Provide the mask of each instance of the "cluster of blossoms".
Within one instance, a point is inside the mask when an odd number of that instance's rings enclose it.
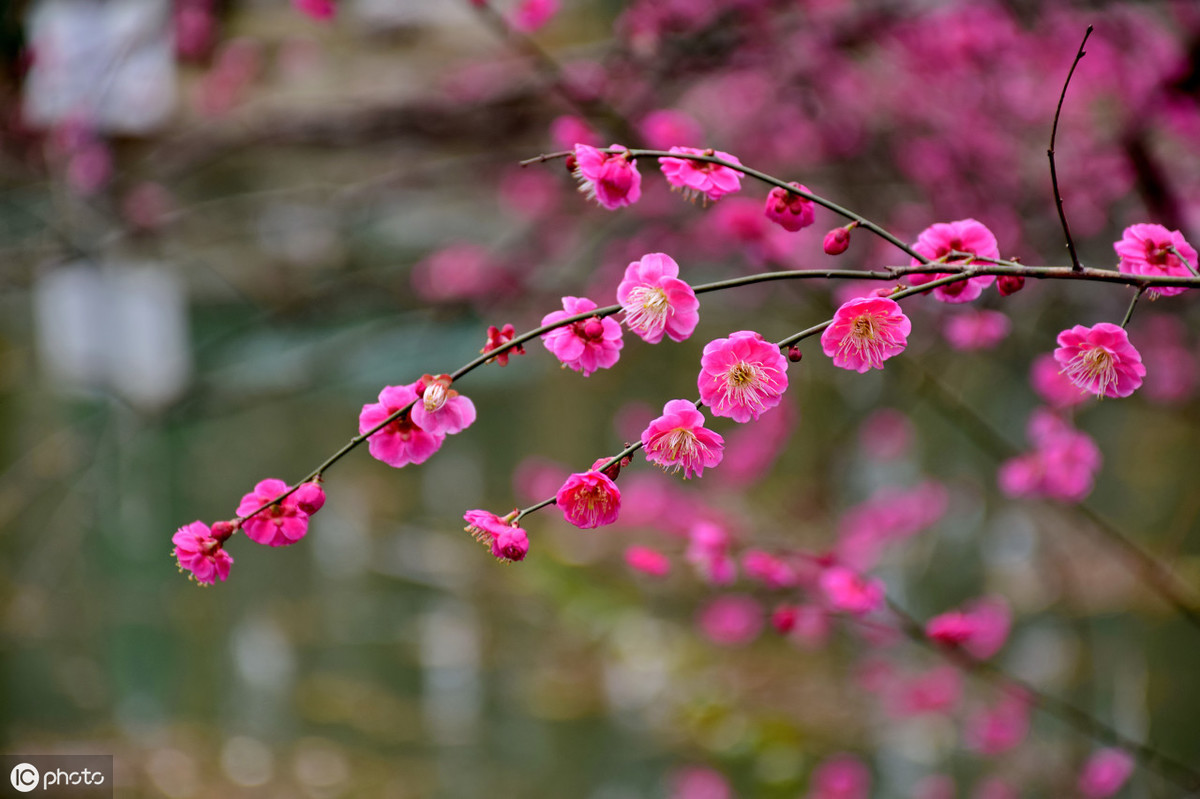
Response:
[[[1027,437],[1034,447],[1032,451],[1018,456],[1003,463],[998,474],[998,483],[1003,492],[1012,497],[1043,497],[1068,502],[1079,502],[1091,492],[1102,458],[1099,448],[1087,434],[1072,427],[1069,422],[1047,409],[1038,409],[1031,417],[1027,427]]]

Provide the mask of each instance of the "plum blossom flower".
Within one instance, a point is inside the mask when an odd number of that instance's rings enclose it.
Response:
[[[975,259],[1000,259],[998,244],[993,232],[975,219],[965,219],[947,223],[937,223],[927,228],[919,234],[917,241],[912,249],[932,262],[944,259],[944,263],[962,266],[987,262]],[[994,276],[978,276],[934,288],[934,297],[946,303],[960,303],[972,301],[980,296],[984,288],[994,282]],[[947,274],[909,275],[909,282],[913,285],[922,285]],[[952,252],[969,253],[970,256],[949,257]],[[922,265],[918,258],[912,258],[912,266]]]
[[[990,349],[994,347],[1008,335],[1011,330],[1011,323],[1008,316],[998,311],[987,310],[973,311],[968,310],[962,313],[956,313],[948,318],[943,327],[943,333],[951,348],[960,351]]]
[[[224,581],[228,576],[233,559],[223,548],[223,539],[214,536],[213,531],[199,520],[179,528],[172,538],[174,546],[173,555],[177,560],[181,572],[185,570],[191,572],[190,578],[201,584],[212,585],[218,580]]]
[[[544,26],[559,10],[559,0],[522,0],[513,10],[509,17],[509,23],[513,29],[523,33],[531,33]]]
[[[716,201],[726,194],[740,190],[741,173],[727,166],[685,158],[661,157],[659,161],[664,175],[672,187],[681,191],[686,198],[691,199],[702,195],[707,201]],[[724,152],[686,147],[672,146],[668,152],[683,154],[713,156],[740,166],[740,161],[734,156]]]
[[[1079,791],[1088,799],[1106,799],[1116,793],[1128,779],[1133,770],[1134,762],[1131,756],[1124,751],[1116,748],[1105,748],[1095,751],[1085,764],[1078,780]]]
[[[670,788],[668,799],[733,799],[734,795],[729,782],[721,773],[711,768],[700,766],[688,766],[675,771],[669,780]]]
[[[621,494],[614,481],[605,474],[594,469],[609,459],[599,459],[590,471],[570,475],[556,493],[556,503],[569,523],[582,529],[590,529],[611,524],[617,520],[620,508]]]
[[[849,754],[843,753],[832,756],[820,764],[813,772],[808,799],[867,799],[870,793],[871,779],[869,768],[857,758]]]
[[[991,657],[1001,648],[1007,638],[1011,622],[1011,615],[1007,603],[998,597],[987,597],[975,601],[962,610],[953,610],[939,615],[929,620],[926,625],[926,635],[933,640],[951,647],[961,647],[977,659],[982,660]]]
[[[310,513],[300,507],[300,499],[307,499],[310,506],[317,500],[308,494],[308,490],[299,498],[295,492],[280,501],[245,519],[242,526],[247,536],[255,542],[274,547],[290,545],[304,537],[307,532]],[[244,495],[236,511],[239,516],[247,516],[287,491],[289,487],[282,479],[267,479],[257,483],[253,491]],[[323,491],[319,501],[323,505]]]
[[[850,232],[853,228],[853,224],[846,226],[836,227],[828,232],[823,240],[823,251],[828,255],[835,256],[844,253],[848,248],[850,241]]]
[[[515,336],[515,327],[511,324],[505,324],[502,329],[495,326],[489,326],[487,333],[487,340],[484,347],[480,351],[481,355],[495,350],[511,342]],[[489,363],[493,361],[497,362],[501,367],[506,366],[511,355],[526,354],[523,345],[517,345],[489,359]]]
[[[679,266],[671,257],[663,253],[650,253],[629,264],[617,290],[617,299],[623,310],[626,326],[648,343],[660,343],[664,334],[677,342],[687,339],[693,332],[698,322],[698,301],[692,287],[678,278]]]
[[[720,435],[704,427],[705,417],[690,400],[671,400],[665,404],[662,415],[651,422],[641,435],[647,459],[667,469],[674,467],[673,471],[683,470],[685,479],[702,476],[704,468],[713,468],[721,462],[724,440]]]
[[[439,449],[444,441],[446,435],[427,431],[414,422],[411,411],[393,420],[368,438],[369,453],[378,460],[396,468],[411,464],[421,464]],[[401,409],[421,401],[413,387],[407,386],[386,386],[379,395],[379,402],[364,405],[359,417],[359,433],[364,434]]]
[[[859,616],[864,615],[882,606],[884,598],[883,584],[880,580],[863,576],[851,569],[839,566],[831,566],[821,573],[819,584],[828,602],[834,609]]]
[[[758,636],[764,625],[763,610],[757,601],[750,596],[738,594],[732,594],[719,597],[708,603],[699,613],[697,619],[699,626],[706,636],[715,643],[724,646],[739,646],[747,644]]]
[[[1046,497],[1067,502],[1079,502],[1092,491],[1095,475],[1102,464],[1102,455],[1097,445],[1087,434],[1073,428],[1070,424],[1043,408],[1033,413],[1026,434],[1034,446],[1033,451],[1018,456],[1003,463],[998,473],[998,485],[1004,493],[1013,497]]]
[[[864,373],[873,368],[882,369],[884,361],[902,352],[907,345],[907,337],[911,330],[911,323],[895,301],[884,297],[860,297],[846,302],[835,312],[832,322],[821,335],[822,350],[832,358],[835,366]]]
[[[609,368],[617,362],[623,343],[621,326],[609,317],[593,317],[554,329],[541,336],[544,344],[564,365],[587,376],[600,368]],[[563,297],[564,310],[551,312],[542,319],[542,326],[552,324],[572,316],[596,309],[596,304],[588,298]]]
[[[750,549],[744,553],[742,559],[743,570],[749,578],[759,581],[766,587],[770,589],[779,589],[797,585],[798,577],[795,569],[785,561],[763,550]]]
[[[421,401],[416,403],[410,412],[413,422],[430,434],[456,434],[472,424],[476,418],[476,409],[470,399],[449,388],[451,381],[450,375],[443,374],[437,376],[425,375],[413,386],[414,390],[421,395]]]
[[[1140,355],[1130,342],[1124,329],[1112,323],[1099,323],[1090,328],[1080,325],[1061,332],[1057,338],[1058,347],[1053,355],[1062,368],[1063,374],[1082,390],[1103,397],[1128,397],[1139,387],[1146,372]]]
[[[945,713],[953,710],[958,704],[963,694],[962,677],[958,670],[952,665],[940,665],[918,674],[898,678],[888,689],[886,696],[888,712],[894,717],[905,718],[929,714]]]
[[[757,420],[762,413],[779,404],[788,384],[786,372],[788,363],[777,347],[765,341],[760,334],[752,331],[736,331],[727,338],[716,339],[708,343],[703,350],[698,386],[702,402],[711,408],[715,415],[731,418],[738,422]]]
[[[1196,251],[1184,238],[1179,230],[1171,231],[1159,224],[1136,224],[1126,228],[1120,241],[1114,243],[1114,249],[1119,257],[1118,269],[1121,273],[1154,276],[1175,276],[1186,277],[1196,275],[1195,269],[1200,269]],[[1155,287],[1147,290],[1153,296],[1175,296],[1187,290],[1183,287]]]
[[[654,577],[664,577],[669,574],[671,566],[670,559],[664,554],[652,548],[641,546],[630,546],[625,550],[624,559],[627,565],[632,569],[643,574]]]
[[[641,195],[641,177],[635,161],[628,155],[628,149],[615,143],[609,148],[622,151],[615,153],[608,153],[586,144],[577,143],[574,147],[574,176],[580,183],[579,190],[602,206],[611,210],[630,205],[638,201]]]
[[[464,529],[478,541],[488,546],[494,557],[503,562],[522,561],[527,554],[529,546],[526,531],[505,519],[485,510],[469,510],[463,516],[468,525]]]
[[[655,149],[666,149],[676,141],[701,140],[704,136],[704,131],[698,122],[687,113],[673,109],[650,111],[638,124],[638,130],[649,146]]]
[[[730,553],[732,542],[728,532],[720,526],[712,522],[700,521],[688,529],[689,545],[685,554],[686,560],[694,566],[696,570],[705,581],[713,585],[728,585],[736,579],[736,563]]]
[[[1013,748],[1022,742],[1029,732],[1031,711],[1029,698],[1021,693],[1005,694],[995,705],[979,712],[968,719],[965,732],[967,746],[973,750],[987,756],[995,756]]]
[[[790,232],[796,232],[813,224],[815,220],[814,203],[801,195],[790,192],[780,187],[774,187],[768,195],[765,207],[765,216]],[[797,183],[790,183],[796,188],[805,192],[811,191],[805,186]]]
[[[293,6],[298,10],[311,18],[322,22],[331,20],[334,16],[336,12],[336,6],[333,0],[292,0]]]

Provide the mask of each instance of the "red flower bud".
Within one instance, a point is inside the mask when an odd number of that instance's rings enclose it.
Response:
[[[998,278],[997,284],[999,292],[1003,296],[1008,296],[1017,292],[1023,288],[1025,281],[1024,276],[1014,275],[1003,275]]]
[[[825,237],[823,244],[824,252],[829,255],[838,255],[846,251],[849,245],[850,237],[850,233],[848,229],[844,227],[838,227],[828,232]]]

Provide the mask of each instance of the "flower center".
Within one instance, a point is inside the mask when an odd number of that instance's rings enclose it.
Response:
[[[1109,386],[1115,385],[1117,381],[1114,354],[1105,348],[1097,346],[1080,353],[1063,369],[1063,373],[1075,384],[1101,396],[1105,395]]]
[[[448,398],[448,390],[440,383],[431,383],[425,390],[423,394],[423,403],[425,411],[429,413],[433,413],[441,409],[445,404]]]
[[[838,345],[839,353],[853,353],[865,361],[874,365],[882,364],[885,346],[888,342],[884,335],[883,326],[880,319],[872,313],[863,313],[854,320],[847,334]]]
[[[649,286],[638,286],[631,291],[624,307],[626,324],[632,329],[653,333],[663,329],[669,316],[675,311],[670,304],[665,292],[661,287]]]

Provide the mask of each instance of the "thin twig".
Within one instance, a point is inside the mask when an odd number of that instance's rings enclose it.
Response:
[[[1059,217],[1065,236],[1068,250],[1074,270],[1079,271],[1083,269],[1078,256],[1065,213],[1063,200],[1057,177],[1055,161],[1055,145],[1057,130],[1068,86],[1079,62],[1086,53],[1084,47],[1087,40],[1093,31],[1093,26],[1089,25],[1082,40],[1062,89],[1054,118],[1048,154],[1053,191]]]
[[[1126,328],[1140,299],[1147,288],[1143,285],[1138,287],[1129,305],[1120,325],[1121,328]]]

